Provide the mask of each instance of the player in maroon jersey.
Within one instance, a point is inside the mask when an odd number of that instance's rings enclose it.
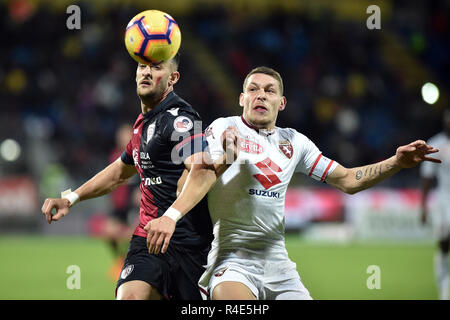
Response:
[[[69,212],[69,208],[79,201],[101,196],[110,192],[126,182],[138,172],[141,182],[140,221],[134,232],[116,290],[118,299],[201,299],[197,285],[200,276],[203,272],[212,238],[212,226],[205,199],[192,209],[190,214],[180,218],[166,211],[176,198],[177,183],[186,167],[190,172],[187,178],[193,180],[200,178],[199,171],[215,179],[202,179],[201,188],[209,189],[208,181],[214,181],[227,167],[225,160],[210,163],[199,115],[189,104],[174,93],[173,86],[178,82],[180,75],[178,71],[179,55],[173,59],[156,65],[138,64],[136,75],[137,93],[141,101],[141,112],[132,128],[132,137],[125,150],[119,158],[76,190],[58,199],[46,199],[42,207],[42,211],[48,222],[57,221]],[[171,238],[171,246],[161,254],[155,255],[152,248],[147,247],[147,228],[156,217],[158,222],[168,220],[177,221],[176,227]],[[52,209],[56,209],[56,214],[52,214]]]

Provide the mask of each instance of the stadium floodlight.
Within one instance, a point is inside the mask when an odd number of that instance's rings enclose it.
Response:
[[[421,91],[422,97],[425,102],[429,104],[435,104],[439,97],[439,90],[436,85],[430,82],[426,82],[422,87]]]
[[[21,153],[21,148],[18,142],[12,139],[6,139],[1,143],[0,148],[0,154],[3,159],[9,162],[13,162],[17,160],[19,157]]]

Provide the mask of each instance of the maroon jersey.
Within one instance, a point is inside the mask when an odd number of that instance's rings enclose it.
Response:
[[[140,114],[133,127],[133,135],[121,157],[124,164],[135,165],[141,180],[140,185],[141,195],[139,224],[135,230],[134,234],[145,238],[148,234],[143,228],[151,220],[161,216],[176,199],[177,183],[185,168],[184,160],[196,152],[202,152],[208,147],[203,135],[201,121],[197,112],[186,102],[171,92],[162,102],[150,111],[144,114]],[[178,221],[173,235],[171,239],[174,243],[195,247],[202,247],[209,246],[212,239],[212,225],[205,197],[201,202],[182,218]]]

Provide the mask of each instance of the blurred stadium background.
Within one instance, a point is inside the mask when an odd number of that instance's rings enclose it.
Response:
[[[113,299],[115,283],[108,278],[107,272],[113,258],[105,242],[95,237],[96,225],[112,210],[108,196],[78,204],[63,221],[47,226],[39,210],[45,197],[59,197],[60,191],[78,186],[105,166],[115,142],[115,132],[122,123],[133,123],[140,111],[134,83],[135,65],[123,46],[124,28],[132,16],[145,9],[158,9],[170,13],[179,23],[182,33],[181,79],[176,88],[177,93],[195,106],[207,124],[218,117],[239,114],[238,97],[245,74],[254,66],[265,65],[278,69],[284,79],[288,108],[279,115],[278,126],[295,128],[312,139],[325,154],[346,166],[355,166],[379,161],[393,154],[397,146],[419,139],[427,139],[442,129],[441,113],[448,105],[450,82],[449,1],[305,0],[236,0],[106,1],[0,0],[0,18],[2,42],[0,53],[0,286],[0,299]],[[420,185],[419,169],[401,171],[375,189],[348,196],[302,176],[294,176],[286,203],[287,247],[313,297],[317,299],[437,299],[432,260],[435,247],[429,226],[422,227],[419,221]],[[81,9],[81,30],[68,30],[66,7],[76,3]],[[366,7],[374,4],[381,8],[381,30],[368,30]],[[69,265],[79,265],[81,272],[81,289],[69,290],[66,286]],[[437,85],[440,95],[436,103],[426,104],[420,92],[427,81]],[[366,283],[371,274],[366,271],[370,265],[380,266],[382,288],[369,290]]]

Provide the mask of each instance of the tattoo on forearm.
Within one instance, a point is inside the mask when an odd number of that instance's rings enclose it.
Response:
[[[382,174],[382,164],[375,164],[377,165],[367,166],[366,167],[364,173],[364,177],[375,175],[377,174],[381,176]],[[358,170],[356,173],[356,180],[360,180],[363,176],[363,174],[362,170]],[[391,168],[389,167],[391,166],[387,165],[387,169]]]
[[[360,180],[362,176],[362,171],[360,170],[359,169],[356,173],[356,180]]]

